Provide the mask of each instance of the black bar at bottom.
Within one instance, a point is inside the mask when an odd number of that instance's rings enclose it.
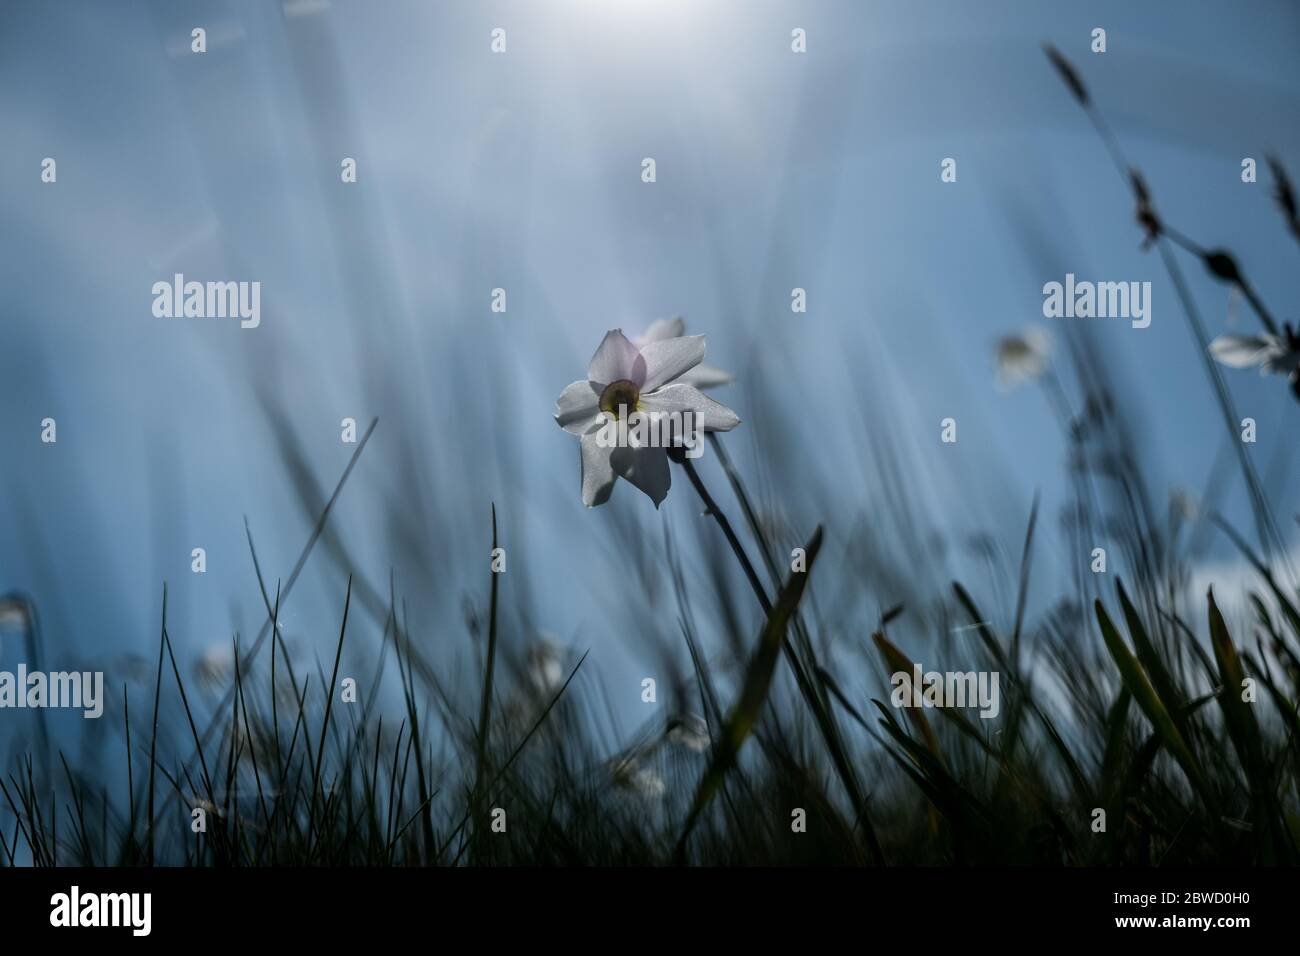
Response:
[[[1291,932],[1297,871],[1290,869],[1124,870],[970,869],[411,869],[117,870],[115,869],[0,869],[0,929],[6,944],[31,937],[79,935],[79,940],[194,944],[284,942],[333,945],[404,937],[427,938],[434,946],[513,940],[534,944],[575,938],[661,945],[709,940],[731,945],[748,938],[771,943],[770,933],[846,933],[862,942],[913,942],[947,938],[996,941],[1047,931],[1057,938],[1200,936],[1228,941],[1256,932]]]

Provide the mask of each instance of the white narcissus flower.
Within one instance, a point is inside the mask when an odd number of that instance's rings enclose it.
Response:
[[[1032,326],[1022,334],[1005,337],[999,340],[996,351],[997,375],[1000,384],[1007,388],[1041,377],[1047,369],[1051,350],[1051,341],[1046,331]]]
[[[621,789],[648,798],[662,797],[666,788],[664,782],[657,772],[642,765],[635,755],[633,756],[612,759],[608,764],[615,785]]]
[[[679,377],[678,381],[695,387],[701,390],[731,383],[736,378],[733,374],[711,365],[702,362]],[[684,318],[677,316],[669,319],[661,319],[654,321],[642,335],[632,340],[634,345],[639,349],[651,343],[671,338],[683,337],[685,330]]]
[[[16,599],[0,600],[0,658],[3,658],[4,642],[7,634],[13,637],[19,637],[24,633],[29,625],[29,620],[27,608],[23,601]]]
[[[553,694],[561,685],[564,678],[562,652],[560,645],[547,635],[543,635],[538,642],[529,647],[526,654],[528,679],[533,688],[543,695]]]
[[[704,396],[696,387],[680,382],[681,375],[698,366],[706,353],[704,336],[664,337],[638,348],[619,329],[608,331],[590,362],[587,379],[573,382],[564,389],[556,403],[555,419],[562,428],[580,438],[582,473],[582,500],[589,508],[607,502],[617,477],[623,477],[649,496],[658,508],[671,486],[666,447],[650,445],[613,447],[600,436],[607,421],[617,421],[621,410],[652,415],[692,414],[702,431],[728,431],[741,422],[732,410]]]
[[[1286,339],[1268,334],[1259,336],[1237,335],[1222,335],[1210,343],[1209,350],[1215,359],[1222,364],[1235,368],[1246,368],[1259,365],[1262,375],[1270,373],[1291,375],[1300,369],[1300,342],[1290,337]]]
[[[700,715],[692,713],[686,713],[669,721],[668,738],[672,743],[697,752],[705,751],[711,743],[707,724]]]
[[[28,623],[28,613],[25,605],[21,600],[13,599],[0,600],[0,630],[11,630],[15,631],[24,630]]]

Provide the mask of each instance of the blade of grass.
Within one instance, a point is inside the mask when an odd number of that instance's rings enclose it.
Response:
[[[802,597],[823,540],[823,529],[818,525],[806,547],[806,572],[792,572],[778,598],[777,604],[768,617],[748,667],[740,695],[724,723],[710,764],[699,784],[687,820],[677,843],[676,860],[684,862],[687,842],[702,812],[720,787],[723,779],[735,762],[741,748],[757,720],[767,697],[776,663],[785,639],[787,627]]]

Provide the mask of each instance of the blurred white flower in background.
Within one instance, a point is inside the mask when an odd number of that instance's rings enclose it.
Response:
[[[668,729],[668,738],[670,742],[696,752],[706,751],[710,744],[710,739],[707,725],[703,718],[697,714],[688,713],[674,718],[670,721]]]
[[[528,648],[526,654],[527,675],[530,684],[540,695],[551,696],[562,686],[564,674],[562,665],[563,657],[562,647],[550,635],[542,634],[539,640]]]
[[[209,692],[224,692],[234,681],[234,657],[232,645],[219,643],[203,651],[193,666],[193,675],[201,688]]]
[[[648,798],[662,797],[666,789],[662,778],[653,770],[643,766],[635,755],[617,758],[610,762],[610,770],[615,786],[622,790]]]
[[[1020,334],[1008,336],[999,340],[996,349],[996,364],[998,383],[1005,388],[1010,388],[1022,383],[1040,378],[1047,370],[1051,352],[1051,339],[1046,330],[1038,327],[1030,327]]]
[[[1261,375],[1272,374],[1290,375],[1300,369],[1300,341],[1267,334],[1258,336],[1228,334],[1217,337],[1210,343],[1209,350],[1213,357],[1222,364],[1235,368],[1261,367]]]
[[[706,348],[704,336],[663,337],[638,348],[619,329],[608,331],[590,362],[587,379],[574,382],[565,388],[556,403],[555,418],[560,426],[580,439],[582,501],[590,508],[608,501],[617,477],[623,477],[649,496],[657,508],[667,495],[671,482],[666,448],[657,446],[603,446],[598,437],[607,418],[617,419],[622,408],[630,415],[634,412],[666,415],[690,413],[705,431],[725,431],[735,427],[740,421],[732,410],[706,397],[694,386],[682,383],[679,378],[702,362]]]
[[[0,660],[4,660],[5,645],[12,638],[15,642],[25,636],[29,625],[29,616],[26,604],[19,598],[7,598],[0,601]]]
[[[0,600],[0,633],[4,632],[25,631],[28,623],[28,616],[26,606],[22,601],[15,599]]]
[[[733,374],[711,365],[702,362],[677,378],[679,382],[693,386],[701,390],[731,383],[736,378]],[[685,323],[683,317],[677,316],[672,318],[655,320],[642,335],[632,340],[634,345],[639,349],[651,343],[666,339],[682,337],[685,332]]]

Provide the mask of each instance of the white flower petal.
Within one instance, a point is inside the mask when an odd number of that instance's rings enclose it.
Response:
[[[600,446],[597,440],[599,429],[580,435],[582,475],[582,499],[585,506],[592,507],[605,503],[610,497],[616,478],[610,460],[612,448]]]
[[[620,329],[608,331],[589,364],[588,377],[591,382],[603,387],[609,383],[621,380],[631,380],[640,387],[645,378],[645,362],[634,345],[626,338]]]
[[[637,340],[637,344],[643,346],[652,342],[682,336],[685,328],[683,317],[673,317],[668,319],[660,319],[653,322],[641,337]]]
[[[735,379],[734,374],[705,363],[701,363],[678,377],[677,383],[692,385],[698,389],[709,388],[732,383]]]
[[[650,391],[673,381],[702,361],[706,350],[705,337],[701,336],[683,336],[651,342],[642,348],[640,353],[645,362],[645,376],[642,391]]]
[[[667,414],[690,411],[697,417],[702,428],[706,431],[728,431],[740,423],[738,416],[729,408],[705,396],[693,386],[679,383],[673,384],[641,396],[641,408],[643,412],[657,412]]]
[[[630,482],[651,498],[657,509],[666,496],[669,490],[671,480],[666,449],[661,447],[624,447],[611,448],[610,464],[617,474]]]
[[[599,404],[600,390],[587,380],[581,380],[572,383],[564,389],[556,403],[555,418],[559,425],[572,434],[580,435],[589,430],[596,422],[600,414]]]
[[[1216,360],[1223,364],[1236,368],[1244,368],[1262,364],[1281,350],[1280,343],[1272,336],[1254,336],[1222,335],[1210,343],[1209,350]]]

